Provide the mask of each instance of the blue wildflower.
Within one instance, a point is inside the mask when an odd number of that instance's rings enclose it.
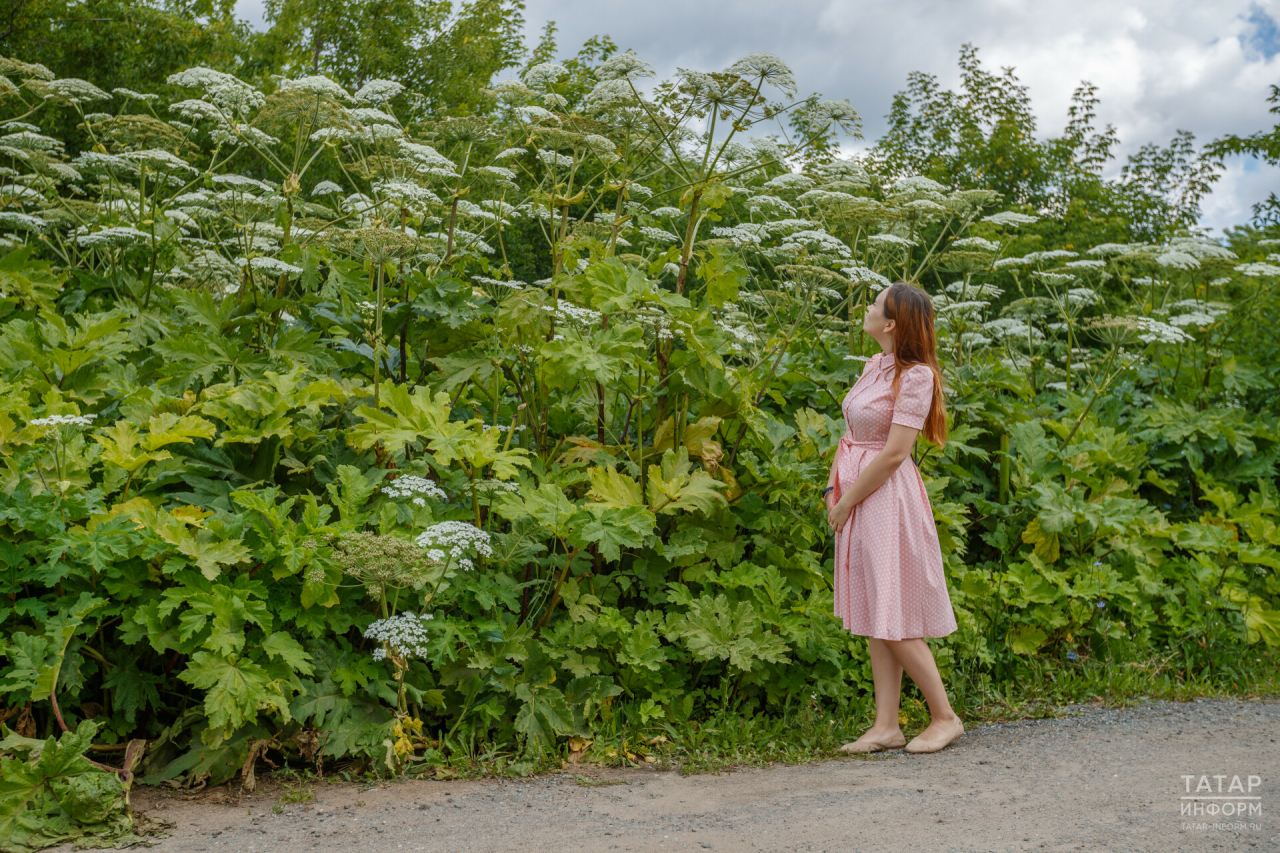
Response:
[[[1104,601],[1100,601],[1097,603],[1097,607],[1101,609],[1105,607],[1105,603]]]
[[[1066,653],[1069,660],[1075,660],[1077,659],[1077,655],[1074,651]]]

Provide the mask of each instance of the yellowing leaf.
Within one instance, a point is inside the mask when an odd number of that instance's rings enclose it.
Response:
[[[630,477],[607,467],[595,467],[590,470],[592,486],[589,495],[595,501],[611,507],[622,508],[645,505],[640,484]]]
[[[1048,563],[1056,562],[1059,557],[1058,533],[1048,533],[1043,530],[1039,518],[1033,520],[1022,533],[1022,542],[1033,545],[1035,554]]]

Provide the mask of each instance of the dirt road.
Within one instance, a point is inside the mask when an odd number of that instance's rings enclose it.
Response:
[[[948,851],[1280,851],[1280,702],[1214,701],[1155,703],[1128,711],[1077,706],[1066,718],[971,728],[959,742],[938,754],[915,756],[900,752],[876,757],[687,777],[660,771],[602,771],[599,778],[624,783],[583,787],[570,775],[521,781],[411,782],[364,790],[354,785],[316,785],[314,802],[271,810],[281,804],[279,790],[245,797],[235,804],[183,799],[144,788],[134,798],[139,807],[177,826],[155,849],[159,853],[234,851],[305,853],[385,851],[726,851],[921,851],[929,853]]]

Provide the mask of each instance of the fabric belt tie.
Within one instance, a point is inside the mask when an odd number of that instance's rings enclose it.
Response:
[[[846,435],[841,438],[840,443],[842,447],[846,446],[852,448],[877,449],[875,450],[883,449],[886,443],[883,441],[863,441],[855,440]]]

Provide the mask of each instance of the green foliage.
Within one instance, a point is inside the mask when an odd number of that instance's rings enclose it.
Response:
[[[1254,332],[1280,320],[1268,235],[1243,228],[1226,245],[1176,228],[1195,207],[1169,208],[1169,187],[1200,188],[1190,148],[1148,151],[1118,187],[1096,177],[1109,143],[1090,129],[1087,91],[1064,139],[1036,143],[1025,94],[1013,79],[988,76],[968,53],[963,98],[913,77],[917,99],[946,109],[914,115],[905,99],[876,157],[836,159],[832,135],[859,129],[847,102],[802,99],[780,59],[753,55],[723,71],[643,87],[647,65],[603,40],[558,66],[550,32],[519,80],[475,96],[473,116],[431,119],[384,83],[359,106],[350,88],[426,44],[352,31],[327,41],[355,6],[320,11],[284,5],[298,26],[286,51],[297,74],[311,37],[338,81],[307,73],[266,90],[203,70],[181,75],[182,98],[97,116],[79,85],[5,58],[4,122],[81,123],[94,148],[29,130],[0,146],[11,179],[0,185],[7,253],[0,266],[0,687],[28,735],[70,728],[110,744],[147,739],[143,778],[187,787],[229,781],[266,753],[386,775],[486,766],[522,773],[590,740],[607,760],[646,761],[666,736],[693,766],[719,766],[795,719],[794,738],[755,755],[831,747],[830,713],[854,715],[872,691],[864,645],[833,618],[831,540],[819,494],[844,427],[838,404],[873,347],[860,329],[864,308],[891,279],[911,278],[933,298],[947,390],[948,442],[916,450],[937,522],[960,631],[933,645],[947,677],[974,708],[1035,676],[1043,686],[1092,668],[1159,659],[1168,692],[1243,680],[1224,661],[1280,644],[1279,350]],[[1124,242],[1095,242],[1080,224],[1092,210]],[[69,832],[45,803],[30,832]],[[1035,216],[1003,209],[1004,197],[1048,210]],[[790,110],[798,135],[766,136]],[[444,15],[439,5],[395,14]]]
[[[66,732],[58,739],[51,737],[44,741],[20,736],[0,726],[4,738],[0,742],[0,837],[5,838],[5,850],[23,853],[87,837],[101,844],[129,838],[133,824],[128,802],[128,788],[115,773],[94,766],[84,757],[97,730],[95,722],[83,721],[75,732]]]

